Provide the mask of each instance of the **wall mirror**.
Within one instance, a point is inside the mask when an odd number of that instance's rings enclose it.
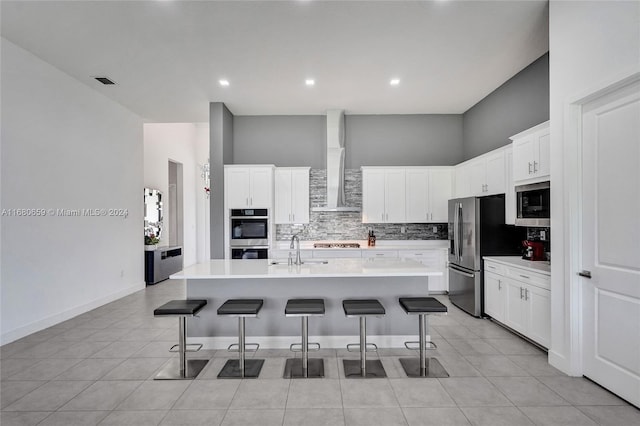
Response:
[[[159,239],[161,238],[163,225],[163,211],[162,194],[159,190],[146,188],[144,190],[144,232],[145,236],[153,235]]]

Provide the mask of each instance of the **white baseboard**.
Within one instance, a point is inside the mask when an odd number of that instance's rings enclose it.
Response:
[[[301,336],[248,336],[245,343],[258,343],[261,349],[289,349],[291,344],[300,342]],[[382,348],[403,348],[406,341],[413,341],[417,340],[417,335],[387,335],[381,336],[373,335],[367,337],[367,343],[373,343]],[[238,338],[233,336],[227,336],[223,337],[188,337],[187,343],[198,343],[203,345],[202,349],[209,350],[214,350],[227,349],[229,345],[238,343]],[[359,343],[359,336],[309,336],[309,342],[319,343],[322,348],[333,348],[344,349],[347,344]],[[426,341],[430,341],[429,334]]]
[[[566,374],[571,375],[568,360],[566,357],[553,350],[548,350],[548,361],[551,366],[561,371]]]
[[[146,284],[142,282],[126,288],[117,292],[70,309],[47,317],[10,331],[4,332],[0,335],[0,345],[4,345],[44,329],[58,324],[62,322],[123,297],[145,288]]]

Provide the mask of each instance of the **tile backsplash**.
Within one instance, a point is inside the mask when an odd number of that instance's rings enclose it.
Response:
[[[412,240],[447,239],[447,223],[413,224],[409,223],[399,224],[362,224],[362,212],[318,212],[310,211],[310,224],[298,225],[276,225],[276,240],[289,240],[292,235],[298,234],[301,240],[366,240],[369,228],[373,230],[378,240]],[[345,201],[347,206],[362,207],[362,175],[360,169],[346,169],[345,174]],[[326,205],[326,169],[310,169],[310,199],[311,207],[320,207]],[[403,226],[405,231],[401,233]]]

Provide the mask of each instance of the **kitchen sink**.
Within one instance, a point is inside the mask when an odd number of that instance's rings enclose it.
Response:
[[[306,265],[315,264],[329,264],[328,260],[303,260],[302,263],[303,265],[308,264]],[[271,260],[270,265],[287,265],[289,264],[288,260],[278,260],[276,261],[272,261]],[[293,266],[295,266],[295,263],[293,263]]]

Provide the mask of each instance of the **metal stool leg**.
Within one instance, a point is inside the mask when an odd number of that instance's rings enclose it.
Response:
[[[309,358],[309,351],[308,316],[301,316],[301,350],[302,354],[300,359],[296,358],[290,358],[286,360],[283,378],[319,378],[324,377],[324,362],[322,358]],[[318,343],[312,343],[312,345],[319,345]]]
[[[239,317],[238,329],[239,341],[239,361],[240,377],[245,378],[245,317]]]
[[[427,314],[418,314],[419,324],[419,359],[411,358],[400,358],[399,360],[408,377],[423,377],[440,378],[449,377],[449,375],[439,361],[435,358],[427,358],[426,353],[427,347],[426,335],[428,331],[428,323]],[[408,343],[416,343],[414,342],[405,342]]]
[[[366,317],[362,316],[360,318],[360,360],[361,376],[366,378]]]
[[[178,365],[176,365],[175,359],[170,360],[155,377],[154,380],[194,379],[207,364],[209,360],[195,359],[186,360],[186,355],[186,316],[179,316],[179,339],[178,343],[179,353]]]
[[[257,378],[264,363],[264,359],[246,359],[245,340],[245,317],[241,315],[238,319],[238,359],[229,359],[225,364],[217,377],[220,378]]]
[[[302,320],[302,373],[303,377],[308,378],[308,317],[303,315]]]

